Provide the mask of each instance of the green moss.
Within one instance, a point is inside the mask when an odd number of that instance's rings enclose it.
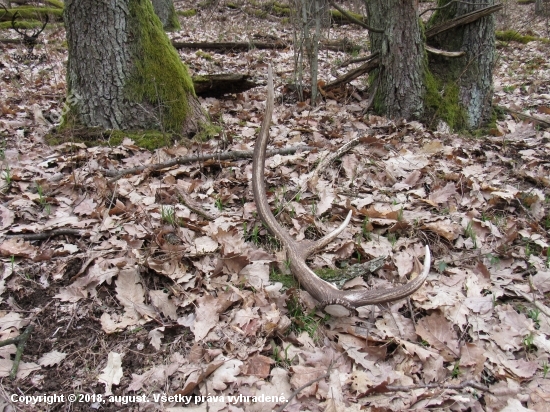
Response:
[[[239,7],[236,3],[230,2],[229,2],[225,4],[226,7],[230,9],[239,9]]]
[[[264,19],[267,18],[268,14],[268,12],[264,10],[259,9],[250,7],[246,7],[244,10],[247,14],[255,17],[260,19]]]
[[[460,130],[466,126],[466,113],[459,103],[459,87],[455,81],[443,81],[437,78],[428,70],[425,71],[425,85],[426,89],[424,101],[425,105],[425,113],[426,119],[429,123],[429,126],[433,127],[437,124],[436,120],[443,120],[454,130]]]
[[[195,95],[192,82],[186,67],[180,60],[178,53],[171,45],[170,41],[163,30],[160,20],[155,14],[150,1],[136,0],[130,0],[129,4],[130,14],[137,17],[131,28],[132,34],[137,37],[137,47],[134,54],[136,60],[134,72],[125,86],[126,96],[132,101],[140,103],[145,101],[156,107],[162,107],[162,128],[167,131],[174,132],[180,132],[189,112],[188,95]]]
[[[316,269],[314,272],[321,278],[329,282],[330,282],[335,279],[341,279],[343,271],[341,269],[321,268],[320,269]]]
[[[204,59],[209,61],[213,60],[213,56],[208,53],[201,51],[203,50],[198,50],[195,54],[196,56]]]
[[[269,277],[272,282],[278,282],[282,283],[285,289],[298,288],[299,286],[298,282],[292,274],[287,274],[287,275],[273,271],[272,271]]]
[[[281,16],[290,16],[291,14],[291,10],[289,5],[275,1],[271,2],[266,3],[262,6],[264,10],[269,11],[267,12],[271,11],[274,15]]]
[[[58,0],[47,0],[44,2],[50,6],[57,8],[62,9],[64,8],[64,4],[62,1]]]
[[[333,20],[334,21],[338,23],[351,23],[351,21],[343,14],[340,11],[331,9],[330,12],[331,16]],[[366,21],[365,17],[360,14],[359,14],[349,11],[346,12],[353,17],[358,20],[366,23]]]
[[[25,6],[21,7],[8,9],[6,13],[5,9],[1,17],[3,21],[11,21],[15,13],[18,13],[18,18],[26,20],[31,20],[39,18],[45,18],[46,14],[48,16],[50,21],[63,21],[63,9],[58,8],[46,7],[33,7]]]
[[[197,13],[196,9],[190,9],[186,10],[178,11],[177,14],[184,17],[192,17],[196,15]]]
[[[23,30],[30,29],[39,28],[43,26],[43,22],[36,20],[17,20],[16,27]],[[5,22],[1,22],[0,25],[0,29],[11,29],[12,25],[11,21],[7,21]]]
[[[195,140],[200,141],[206,141],[217,136],[221,133],[222,129],[222,128],[218,126],[211,123],[201,123],[199,128],[200,130],[194,137]]]
[[[45,136],[45,140],[48,144],[53,146],[68,142],[77,143],[85,143],[88,147],[101,146],[118,146],[127,138],[133,140],[136,145],[145,149],[152,150],[169,145],[180,139],[176,134],[165,133],[155,130],[136,130],[132,131],[110,130],[105,130],[98,128],[85,128],[79,127],[77,132],[68,128],[60,129],[59,131],[50,133]]]
[[[525,36],[520,34],[516,31],[512,30],[507,30],[505,31],[496,31],[496,39],[502,41],[511,42],[509,41],[518,42],[524,44],[526,44],[530,42],[538,39],[537,37],[526,35]]]

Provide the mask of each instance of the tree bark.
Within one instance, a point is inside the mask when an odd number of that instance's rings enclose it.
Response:
[[[153,7],[163,26],[164,30],[169,31],[176,31],[182,29],[178,19],[175,9],[174,5],[173,0],[152,0]]]
[[[495,61],[495,30],[494,15],[490,14],[466,25],[461,26],[437,35],[430,39],[430,46],[449,51],[462,51],[466,53],[461,57],[450,59],[440,56],[430,55],[430,68],[436,77],[450,88],[458,86],[458,102],[460,109],[463,113],[461,117],[464,124],[459,126],[474,129],[482,127],[490,121],[492,114],[492,104],[493,86],[492,73]],[[432,26],[494,4],[494,0],[480,0],[475,3],[469,2],[455,2],[449,6],[436,11],[428,24]],[[442,6],[448,3],[448,0],[438,0],[438,6]]]
[[[536,0],[535,5],[535,14],[541,16],[550,16],[550,1],[548,0]]]
[[[372,48],[372,53],[378,53],[380,65],[379,69],[373,73],[379,78],[379,85],[374,102],[375,110],[393,118],[417,119],[422,117],[424,110],[423,98],[424,94],[424,62],[425,54],[423,40],[417,12],[417,2],[408,0],[374,0],[366,2],[369,26],[383,29],[384,33],[369,32]]]
[[[208,122],[193,91],[193,86],[186,67],[182,64],[176,51],[171,45],[149,0],[105,0],[99,1],[77,0],[66,0],[64,14],[69,53],[67,69],[67,80],[68,96],[64,119],[65,126],[78,125],[108,129],[131,130],[150,129],[186,134],[194,134],[201,122]]]

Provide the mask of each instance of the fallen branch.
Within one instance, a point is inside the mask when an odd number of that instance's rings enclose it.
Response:
[[[39,233],[17,234],[8,234],[4,236],[11,238],[17,237],[26,240],[34,241],[35,240],[44,240],[48,239],[52,237],[67,235],[72,236],[81,236],[84,234],[80,230],[74,229],[57,229]]]
[[[177,42],[175,41],[171,44],[177,49],[196,49],[226,51],[248,51],[254,49],[271,49],[269,50],[291,48],[293,43],[279,42],[198,42]],[[361,49],[361,47],[352,43],[348,40],[339,40],[337,41],[329,41],[321,42],[320,47],[324,49],[339,51],[352,51]]]
[[[461,390],[470,387],[482,391],[487,392],[491,392],[490,388],[475,381],[469,380],[458,384],[447,384],[437,383],[429,384],[407,385],[403,386],[399,385],[387,385],[383,383],[375,387],[369,389],[362,395],[365,396],[374,393],[397,392],[408,392],[417,389],[442,389]]]
[[[308,184],[312,191],[314,191],[318,181],[320,173],[328,167],[332,162],[340,157],[356,146],[360,143],[360,138],[356,138],[348,142],[334,152],[332,152],[321,160],[309,178],[303,181],[299,189],[293,197],[280,208],[279,214],[283,212],[292,201],[295,201],[295,199],[307,190]]]
[[[8,339],[0,342],[0,347],[18,343],[17,344],[17,349],[15,357],[9,377],[13,380],[15,379],[17,374],[20,362],[24,348],[28,339],[34,328],[34,324],[29,324],[25,330],[22,334],[14,338]]]
[[[20,38],[14,39],[0,38],[0,43],[7,44],[23,44],[23,39]],[[42,43],[41,41],[37,41],[36,44],[40,44]]]
[[[254,152],[250,151],[229,151],[231,152],[218,153],[192,156],[180,157],[173,160],[161,163],[141,166],[133,168],[125,169],[119,171],[111,170],[102,170],[101,172],[106,176],[111,178],[109,182],[113,182],[125,175],[139,173],[145,170],[154,171],[160,170],[166,168],[189,163],[208,160],[235,160],[252,158]],[[271,156],[278,154],[283,155],[293,154],[299,151],[310,151],[314,149],[313,147],[305,145],[273,150],[268,151],[268,155]]]
[[[349,66],[351,64],[364,62],[369,60],[372,58],[372,54],[367,56],[360,57],[356,58],[352,58],[345,61],[339,64],[338,67],[342,68],[343,67]]]
[[[432,27],[426,30],[425,34],[426,38],[430,38],[435,36],[441,33],[466,24],[471,23],[481,18],[491,14],[502,9],[503,5],[499,4],[480,9],[460,16],[440,24]]]
[[[209,97],[217,97],[232,93],[241,93],[259,85],[253,81],[249,75],[243,74],[225,73],[227,74],[217,74],[194,76],[192,78],[195,93],[200,96]]]
[[[323,91],[327,91],[333,88],[335,88],[343,84],[347,83],[368,72],[378,67],[379,63],[378,56],[378,52],[371,55],[369,60],[362,65],[357,68],[352,70],[346,74],[327,84],[323,87]]]
[[[190,210],[195,213],[201,216],[207,220],[211,221],[215,220],[215,216],[212,215],[204,210],[196,203],[190,199],[187,195],[180,191],[178,191],[179,202],[184,205]]]
[[[547,316],[550,321],[550,308],[538,301],[532,298],[526,293],[520,290],[513,286],[512,286],[507,287],[507,288],[523,298],[527,301],[532,304],[541,312]]]
[[[274,42],[270,43],[266,42],[220,42],[216,43],[208,42],[177,42],[175,41],[171,44],[177,49],[182,49],[186,48],[197,49],[222,50],[230,51],[235,50],[243,50],[247,51],[253,49],[282,49],[289,48],[291,45],[287,43],[279,42]]]
[[[533,116],[522,113],[506,107],[502,106],[496,106],[496,108],[504,111],[532,121],[545,127],[550,127],[550,122]]]

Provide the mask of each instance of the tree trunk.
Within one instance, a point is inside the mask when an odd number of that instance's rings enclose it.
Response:
[[[293,16],[294,30],[294,80],[300,102],[304,100],[304,89],[303,80],[306,61],[309,65],[310,71],[311,97],[310,101],[312,106],[316,106],[317,102],[318,92],[317,77],[318,79],[318,56],[322,33],[321,29],[329,26],[330,22],[330,18],[328,4],[327,0],[294,0],[293,4],[294,10]]]
[[[384,33],[369,32],[373,53],[379,53],[380,68],[375,72],[375,81],[379,84],[374,103],[375,110],[393,118],[417,119],[422,117],[424,109],[423,100],[424,92],[425,60],[425,51],[417,11],[417,2],[409,0],[371,0],[366,3],[367,12],[370,26],[376,28],[383,29]]]
[[[550,0],[536,0],[535,5],[535,14],[541,16],[550,16]]]
[[[439,82],[448,92],[456,89],[458,109],[462,113],[454,113],[453,117],[457,122],[456,127],[465,127],[471,129],[479,128],[485,125],[491,120],[493,87],[492,73],[495,61],[495,30],[494,15],[492,14],[476,21],[439,34],[430,40],[430,45],[449,51],[465,51],[464,56],[457,58],[450,58],[430,55],[430,69]],[[434,25],[490,5],[494,5],[494,0],[479,0],[475,2],[456,2],[435,12],[428,25]],[[438,7],[447,4],[449,0],[438,0]]]
[[[152,0],[153,7],[163,26],[164,30],[169,31],[173,31],[180,30],[181,28],[174,6],[173,0]]]
[[[64,13],[69,53],[67,69],[67,82],[68,94],[65,118],[67,126],[78,125],[108,129],[133,130],[158,130],[186,134],[194,134],[201,124],[207,121],[193,90],[193,86],[186,67],[182,64],[176,51],[171,45],[149,0],[105,0],[99,1],[77,0],[66,0]]]

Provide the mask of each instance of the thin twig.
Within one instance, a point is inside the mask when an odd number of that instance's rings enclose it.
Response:
[[[496,106],[496,108],[521,117],[525,118],[534,122],[542,125],[545,127],[550,127],[550,122],[547,121],[533,116],[522,113],[506,107],[502,106]]]
[[[10,379],[14,380],[16,377],[21,359],[24,348],[28,339],[34,328],[34,324],[29,324],[23,333],[16,338],[1,342],[0,342],[4,347],[5,342],[10,341],[17,340],[18,344],[17,346],[17,350],[13,364],[10,374]],[[13,341],[9,343],[14,343]]]

